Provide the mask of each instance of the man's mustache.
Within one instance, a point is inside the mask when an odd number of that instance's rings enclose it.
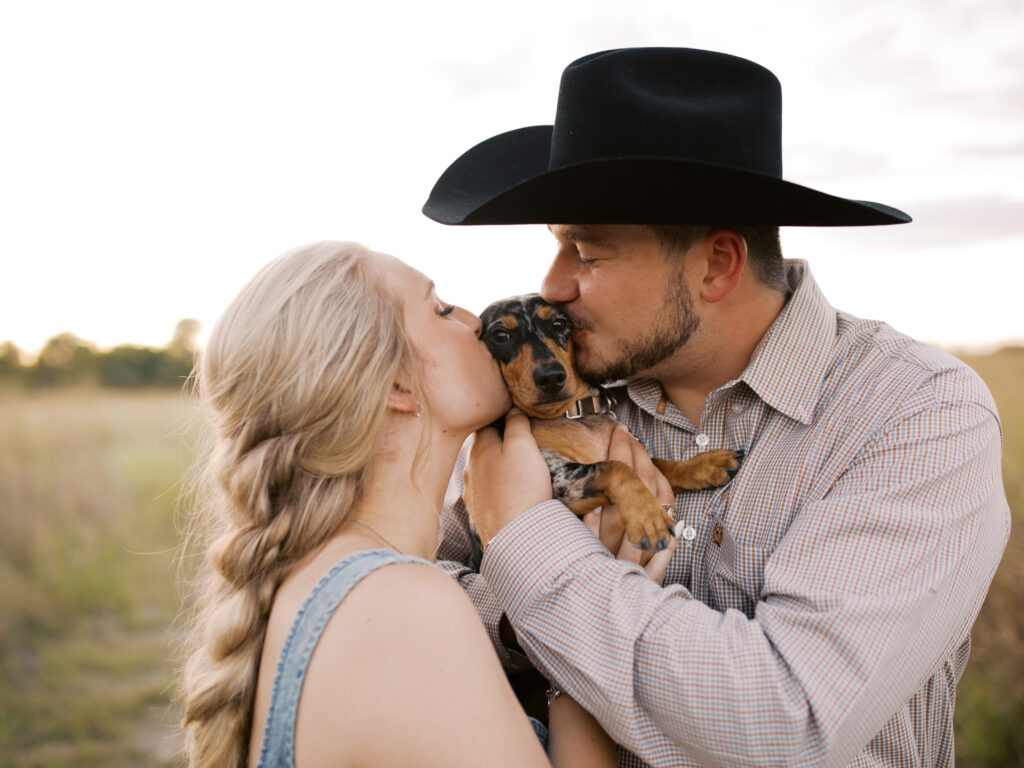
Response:
[[[563,304],[555,304],[556,307],[568,317],[571,326],[573,330],[591,330],[589,323],[584,322],[582,319],[567,306]]]

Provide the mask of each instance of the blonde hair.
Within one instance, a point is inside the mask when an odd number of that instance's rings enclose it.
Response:
[[[400,304],[383,285],[366,258],[368,250],[354,243],[324,242],[291,251],[265,267],[239,294],[216,325],[194,373],[203,404],[212,417],[213,445],[202,471],[209,494],[197,517],[209,547],[182,694],[189,766],[238,766],[247,762],[255,688],[268,617],[278,587],[295,564],[335,534],[358,501],[386,423],[388,395],[399,372],[411,373],[412,352],[405,337]]]

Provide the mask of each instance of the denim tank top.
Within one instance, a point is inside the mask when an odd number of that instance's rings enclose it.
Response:
[[[395,563],[415,562],[433,566],[431,562],[412,556],[399,554],[390,550],[373,550],[357,552],[342,559],[320,580],[298,612],[282,648],[275,676],[267,719],[265,724],[258,768],[294,768],[296,721],[300,695],[311,657],[323,631],[334,611],[344,598],[363,578],[381,567]]]

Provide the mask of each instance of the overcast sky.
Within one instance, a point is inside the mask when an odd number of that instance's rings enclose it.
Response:
[[[522,0],[514,4],[440,0],[430,3],[111,1],[35,0],[0,4],[0,337],[33,352],[55,333],[70,331],[97,344],[165,344],[180,318],[198,317],[208,329],[233,295],[261,265],[289,247],[320,239],[350,239],[399,256],[436,279],[442,297],[477,311],[497,297],[537,289],[553,249],[543,227],[444,228],[419,212],[438,173],[472,144],[507,129],[551,122],[561,70],[576,57],[606,48],[647,45],[695,46],[744,56],[770,67],[784,84],[784,177],[836,195],[884,202],[910,212],[916,222],[899,227],[782,230],[786,255],[807,260],[833,305],[859,315],[884,319],[917,338],[955,348],[1024,340],[1024,2],[1017,0],[660,1]]]

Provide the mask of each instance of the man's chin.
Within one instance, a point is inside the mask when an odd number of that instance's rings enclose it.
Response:
[[[584,358],[577,357],[576,364],[577,371],[583,380],[592,385],[598,385],[640,378],[655,378],[658,362],[650,366],[640,366],[641,361],[626,359],[611,361],[598,360],[594,361]]]
[[[582,379],[590,384],[602,384],[607,382],[626,378],[616,374],[622,368],[621,363],[618,365],[610,365],[603,361],[593,361],[584,357],[577,355],[576,364],[577,371]]]
[[[613,359],[603,357],[592,349],[578,344],[574,351],[574,358],[576,369],[583,380],[593,385],[625,380],[633,377],[640,372],[636,365],[638,361],[628,355]]]

